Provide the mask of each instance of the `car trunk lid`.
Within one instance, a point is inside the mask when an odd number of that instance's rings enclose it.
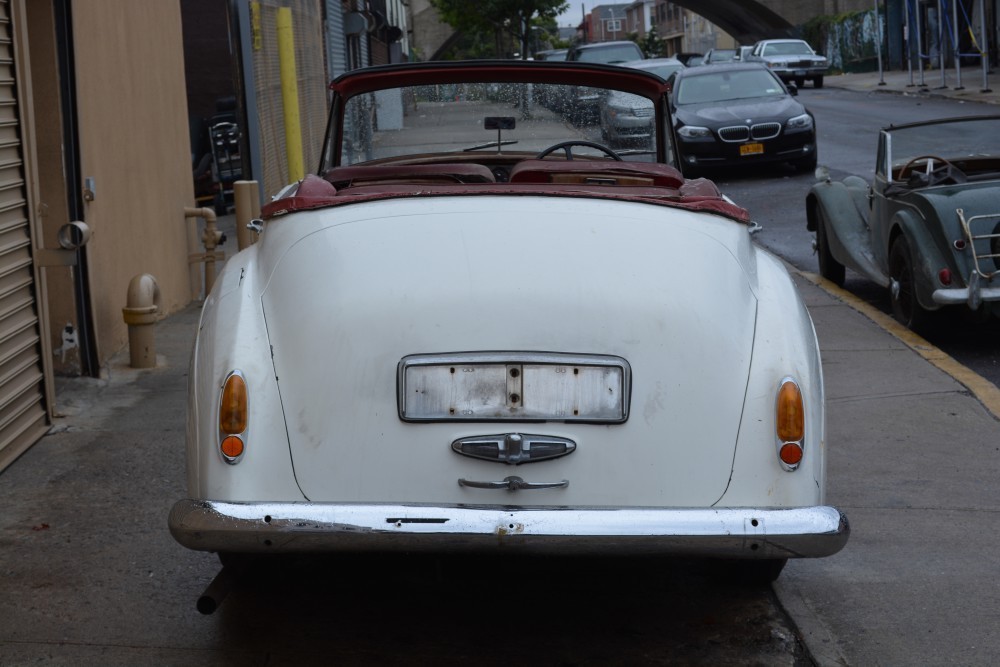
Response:
[[[756,307],[749,267],[753,257],[745,227],[719,217],[647,204],[550,197],[464,197],[381,202],[298,215],[326,221],[291,246],[276,263],[262,299],[296,478],[304,494],[312,501],[665,506],[710,505],[722,495],[729,481],[750,365]],[[537,412],[504,413],[513,366],[534,389],[518,385]],[[431,375],[445,383],[421,419],[412,419],[408,394],[428,385]],[[572,443],[572,451],[527,463],[522,457],[525,439],[551,448]],[[424,378],[407,379],[405,359],[440,360]],[[514,476],[529,487],[475,487],[458,482],[500,482]],[[480,383],[449,380],[453,373],[493,377]],[[491,403],[493,411],[463,415],[463,406]],[[459,450],[471,441],[470,449],[490,456],[474,456]],[[586,374],[578,381],[564,379],[575,369]]]

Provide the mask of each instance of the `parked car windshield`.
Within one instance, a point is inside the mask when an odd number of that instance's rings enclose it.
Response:
[[[788,55],[813,55],[814,53],[806,42],[779,42],[778,43],[766,44],[761,54],[765,56]]]
[[[684,69],[684,65],[677,61],[660,64],[643,65],[644,61],[636,61],[636,63],[626,63],[622,66],[627,66],[646,71],[656,75],[665,80],[679,70]]]
[[[954,160],[980,157],[997,156],[1000,152],[989,138],[1000,136],[1000,118],[989,118],[957,119],[944,122],[907,127],[891,128],[888,132],[889,161],[893,169],[901,167],[915,158],[928,155]]]
[[[578,53],[576,59],[581,62],[585,62],[604,63],[608,64],[619,63],[636,59],[637,55],[641,55],[635,45],[625,44],[627,45],[603,47],[587,49],[581,49]]]
[[[786,94],[780,83],[768,70],[762,68],[719,72],[708,72],[680,77],[676,94],[676,101],[678,105],[708,103],[731,100],[747,99]]]
[[[706,57],[708,63],[732,62],[736,58],[737,52],[733,49],[714,49]]]
[[[533,155],[558,143],[569,141],[599,142],[596,125],[572,112],[582,92],[596,101],[621,91],[600,88],[563,85],[482,82],[393,88],[355,95],[347,100],[344,109],[344,131],[339,164],[346,165],[411,155],[450,155],[470,157],[470,153],[515,153]],[[655,161],[656,138],[661,129],[651,123],[652,138],[646,146],[617,151],[623,158],[634,161]],[[653,100],[630,94],[629,106],[646,108],[653,115]],[[574,154],[583,157],[607,157],[606,153],[585,146],[574,149]]]

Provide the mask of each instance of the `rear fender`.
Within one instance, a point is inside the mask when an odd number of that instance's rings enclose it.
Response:
[[[926,310],[938,310],[941,306],[932,299],[933,291],[941,286],[937,278],[938,271],[943,268],[950,268],[953,264],[941,251],[923,218],[909,211],[904,210],[897,213],[893,218],[891,225],[889,249],[899,236],[905,236],[910,247],[914,268],[915,295],[920,306]]]
[[[888,276],[875,259],[871,245],[871,237],[867,220],[869,210],[868,185],[863,179],[850,175],[841,182],[820,182],[813,186],[807,196],[807,230],[816,231],[821,214],[827,225],[827,238],[832,255],[839,262],[883,286],[888,286]]]

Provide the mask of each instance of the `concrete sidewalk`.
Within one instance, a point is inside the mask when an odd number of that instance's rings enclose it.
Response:
[[[1000,469],[1000,422],[967,387],[924,357],[930,346],[850,295],[841,299],[799,275],[798,282],[816,326],[823,357],[827,398],[828,502],[844,510],[852,523],[852,536],[844,551],[829,559],[791,561],[774,589],[797,625],[810,652],[819,665],[938,665],[942,664],[989,665],[1000,659],[1000,638],[995,631],[999,596],[995,578],[1000,561],[1000,498],[996,487]],[[934,361],[948,361],[938,352]]]
[[[944,69],[944,84],[941,70],[924,71],[922,79],[918,71],[903,71],[856,73],[826,76],[824,82],[827,87],[851,90],[859,92],[893,94],[921,97],[932,97],[952,99],[965,102],[1000,103],[1000,77],[995,73],[988,74],[984,85],[982,71],[978,68],[962,68],[962,86],[958,87],[958,79],[955,69]]]

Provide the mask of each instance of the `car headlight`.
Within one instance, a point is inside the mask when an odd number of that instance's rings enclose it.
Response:
[[[789,130],[811,130],[813,127],[813,118],[808,114],[803,114],[789,119],[786,123],[786,128]]]
[[[688,139],[706,138],[711,136],[711,132],[707,127],[693,126],[683,126],[676,131],[682,137]]]

